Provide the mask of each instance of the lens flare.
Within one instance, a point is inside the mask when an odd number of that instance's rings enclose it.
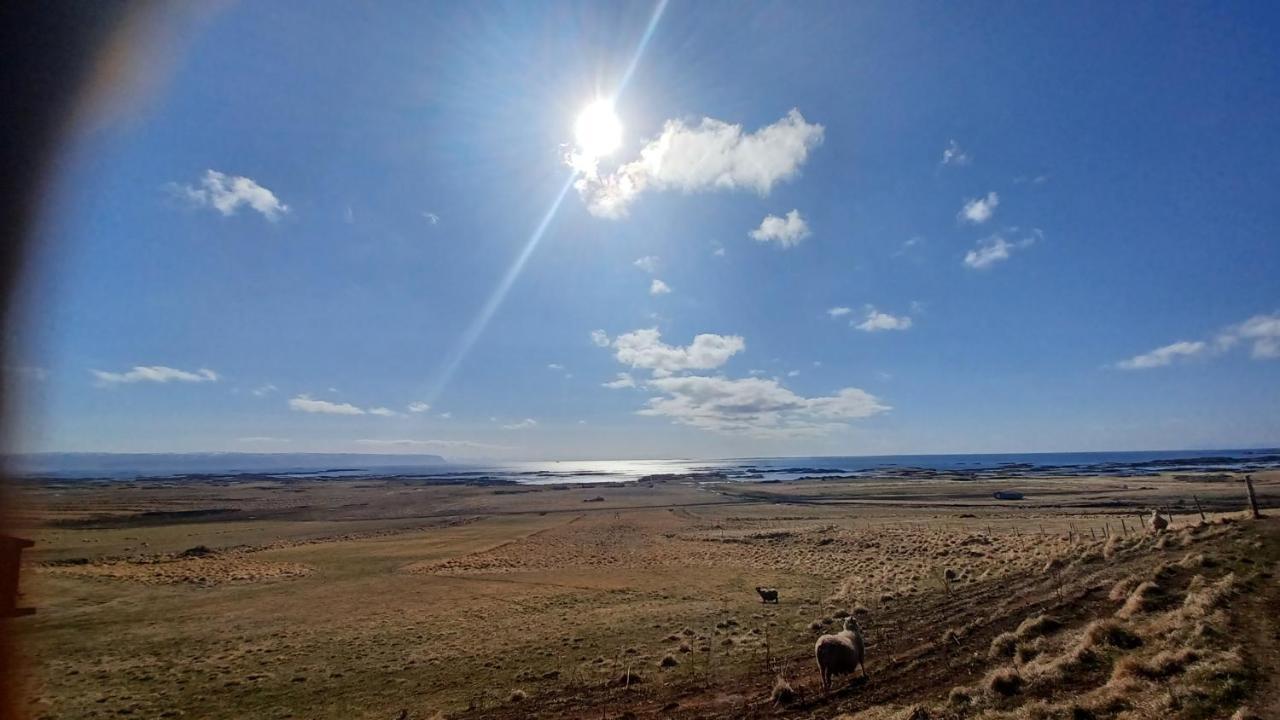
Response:
[[[582,111],[575,124],[575,136],[579,150],[590,158],[597,158],[609,155],[620,146],[622,138],[622,125],[614,110],[612,102],[604,99],[595,101]]]

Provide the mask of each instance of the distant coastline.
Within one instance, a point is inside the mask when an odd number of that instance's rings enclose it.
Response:
[[[790,480],[806,477],[873,477],[979,479],[1057,476],[1109,475],[1122,477],[1185,472],[1243,472],[1280,468],[1280,448],[1103,452],[727,458],[714,460],[596,460],[590,461],[461,463],[432,454],[284,453],[36,453],[7,456],[10,472],[32,478],[91,478],[114,479],[222,475],[357,477],[396,476],[465,480],[483,478],[527,484],[629,481],[657,475],[715,475],[739,481]]]

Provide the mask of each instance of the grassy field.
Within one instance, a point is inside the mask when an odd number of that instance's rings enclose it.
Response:
[[[1276,583],[1280,530],[1275,521],[1238,521],[1244,491],[1235,477],[1022,479],[1026,500],[1002,503],[990,495],[1009,482],[818,480],[776,484],[718,484],[679,480],[573,488],[438,486],[402,479],[34,484],[24,496],[24,521],[37,543],[23,584],[38,614],[15,623],[31,655],[30,704],[35,717],[356,718],[517,717],[861,717],[1226,718],[1247,704],[1262,717],[1278,717]],[[867,633],[869,675],[820,693],[812,644],[852,612]],[[1157,505],[1173,511],[1173,527],[1157,536],[1138,517]],[[1263,500],[1280,496],[1280,473],[1256,475]],[[753,587],[778,587],[781,603],[763,605]],[[1050,619],[1029,630],[1023,622],[1044,612]]]

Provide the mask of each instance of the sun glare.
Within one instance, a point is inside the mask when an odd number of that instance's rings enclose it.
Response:
[[[622,137],[622,125],[614,110],[612,103],[604,99],[600,99],[587,106],[578,117],[575,126],[575,135],[579,151],[592,158],[607,156],[619,147]]]

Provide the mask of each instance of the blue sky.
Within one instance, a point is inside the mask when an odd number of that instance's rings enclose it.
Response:
[[[27,298],[26,352],[7,363],[31,421],[17,441],[25,450],[194,451],[198,450],[428,452],[454,457],[579,458],[1138,449],[1280,445],[1280,141],[1280,12],[1266,4],[1233,4],[797,3],[545,4],[247,3],[168,24],[169,40],[133,43],[143,78],[112,104],[91,107],[53,185]],[[606,156],[586,158],[574,122],[597,97],[612,98],[622,143]]]

